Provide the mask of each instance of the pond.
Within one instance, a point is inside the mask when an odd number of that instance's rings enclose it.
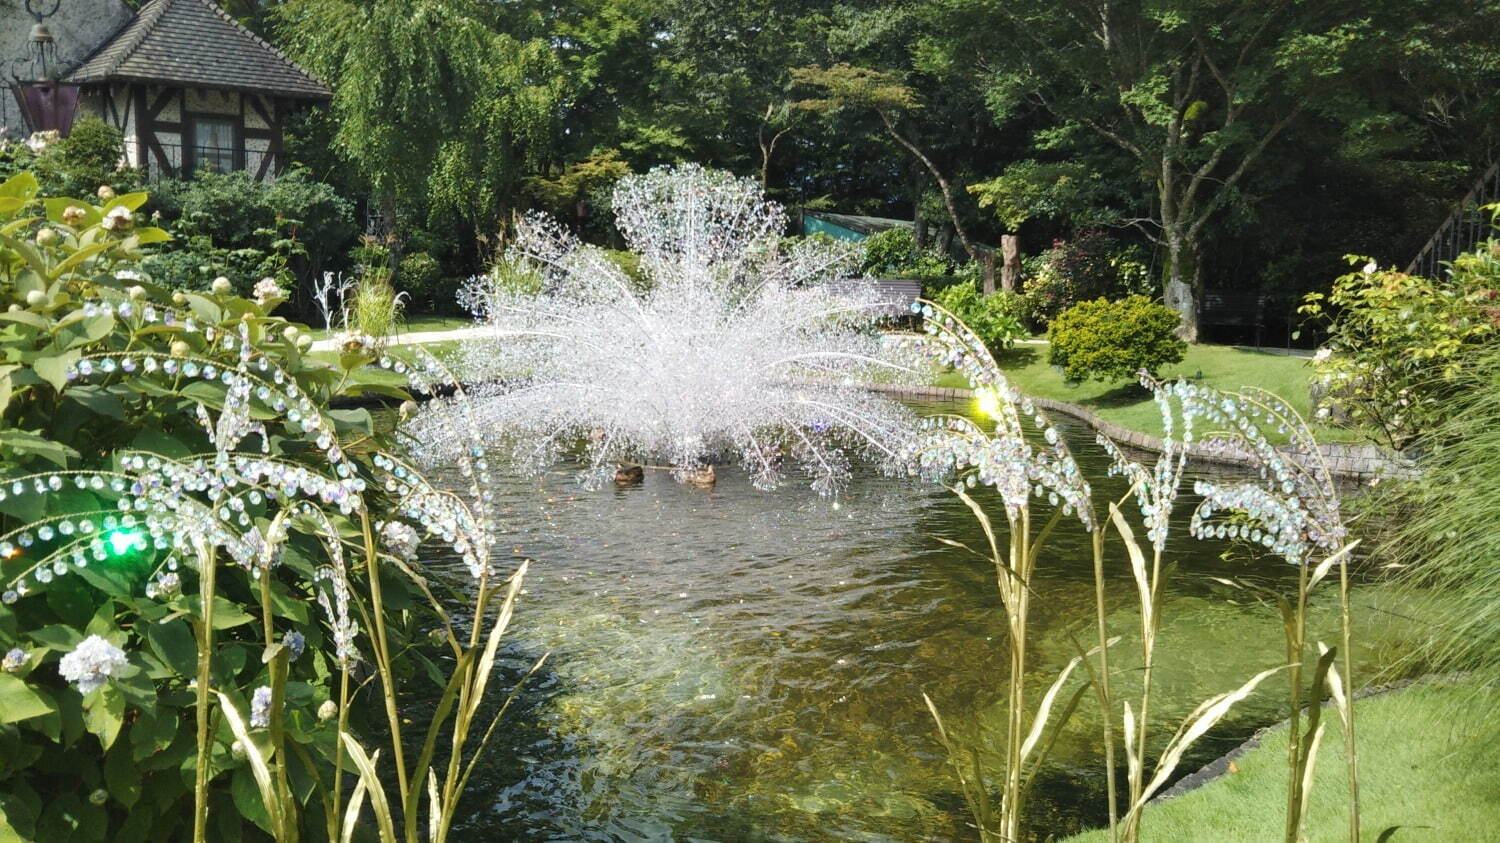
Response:
[[[921,693],[928,692],[962,742],[990,743],[1004,722],[1005,650],[992,566],[938,541],[939,536],[979,546],[983,535],[964,504],[942,488],[862,472],[837,502],[792,485],[772,493],[756,492],[738,471],[721,467],[717,487],[697,490],[652,471],[640,486],[580,491],[567,465],[540,478],[506,481],[496,492],[508,551],[535,559],[512,625],[506,667],[516,677],[541,653],[552,654],[509,711],[471,781],[457,838],[477,840],[947,840],[975,837]],[[1190,539],[1185,527],[1194,499],[1181,499],[1167,559],[1177,568],[1169,586],[1156,677],[1157,733],[1169,732],[1199,701],[1283,660],[1278,610],[1211,579],[1255,572],[1267,583],[1291,582],[1289,565],[1223,561],[1225,546]],[[1087,536],[1074,522],[1049,539],[1035,584],[1033,700],[1074,652],[1071,635],[1092,636],[1093,586]],[[1031,800],[1033,830],[1060,834],[1103,823],[1103,770],[1096,714],[1087,701],[1073,718]],[[1136,669],[1134,596],[1119,543],[1110,543],[1111,628],[1126,639],[1113,649],[1118,691],[1133,694]],[[1283,686],[1270,682],[1192,755],[1182,773],[1227,750],[1254,729],[1280,718]],[[1099,502],[1126,492],[1087,429],[1064,426]],[[1337,622],[1330,589],[1315,615],[1314,636],[1333,642]],[[1371,665],[1386,659],[1384,639],[1360,644],[1357,659]],[[1380,611],[1372,588],[1356,597],[1361,617]]]

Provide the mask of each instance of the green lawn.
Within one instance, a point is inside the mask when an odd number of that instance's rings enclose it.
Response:
[[[1048,345],[1017,345],[1000,356],[999,362],[1014,385],[1026,394],[1070,402],[1085,407],[1107,421],[1156,436],[1162,433],[1159,411],[1148,393],[1135,384],[1107,384],[1091,381],[1074,384],[1065,382],[1060,373],[1047,363]],[[1308,391],[1309,364],[1305,358],[1229,346],[1195,345],[1189,347],[1183,363],[1163,369],[1162,377],[1196,377],[1201,373],[1203,384],[1229,390],[1249,386],[1260,387],[1279,395],[1306,417],[1312,417]],[[1344,428],[1315,426],[1314,431],[1322,442],[1360,442],[1360,432]],[[939,386],[968,386],[956,372],[942,373],[935,382]]]
[[[397,335],[425,332],[440,331],[472,327],[476,324],[471,317],[418,314],[407,317]],[[324,339],[338,332],[324,329],[317,329],[312,332],[315,339]]]
[[[1492,839],[1500,828],[1500,765],[1493,751],[1500,739],[1500,714],[1494,713],[1496,692],[1467,684],[1421,684],[1356,702],[1355,731],[1358,743],[1362,838],[1371,841],[1450,841]],[[1262,745],[1235,762],[1237,769],[1191,792],[1148,809],[1144,817],[1143,840],[1277,841],[1282,840],[1286,774],[1284,729],[1269,733]],[[1347,840],[1346,779],[1342,730],[1332,708],[1323,717],[1328,726],[1317,757],[1316,780],[1309,809],[1308,838],[1313,841]],[[1070,838],[1075,841],[1104,841],[1107,835],[1098,831]]]

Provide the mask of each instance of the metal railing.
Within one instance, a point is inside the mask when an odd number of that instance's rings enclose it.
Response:
[[[1484,206],[1500,202],[1500,161],[1490,167],[1469,192],[1456,206],[1448,218],[1434,234],[1406,269],[1407,274],[1435,278],[1441,277],[1444,265],[1492,236],[1490,215],[1483,210]]]
[[[143,147],[136,154],[143,156],[145,171],[149,182],[165,178],[188,178],[195,172],[206,170],[225,172],[246,169],[248,155],[243,150],[202,145],[187,145],[168,143],[159,143],[154,146],[160,148],[166,159],[165,166],[152,147]],[[270,153],[250,153],[256,155]]]

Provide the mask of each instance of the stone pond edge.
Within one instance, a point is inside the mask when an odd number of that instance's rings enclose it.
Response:
[[[1340,478],[1357,481],[1374,481],[1384,478],[1410,475],[1414,470],[1410,462],[1374,445],[1336,444],[1322,444],[1319,449],[1331,473]],[[1118,443],[1140,450],[1161,453],[1166,449],[1161,439],[1104,420],[1082,406],[1058,400],[1032,396],[1031,400],[1039,407],[1075,418]],[[961,401],[973,398],[975,392],[969,388],[910,385],[867,384],[871,390],[908,398]],[[1201,461],[1220,465],[1245,466],[1249,462],[1232,456],[1193,447],[1189,449],[1189,456]]]

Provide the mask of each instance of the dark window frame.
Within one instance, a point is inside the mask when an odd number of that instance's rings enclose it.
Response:
[[[245,129],[242,115],[205,112],[185,112],[183,116],[183,172],[185,177],[191,177],[197,170],[199,163],[198,149],[202,146],[198,141],[199,125],[204,122],[227,124],[231,131],[230,166],[227,172],[243,171],[246,167],[244,136]]]

